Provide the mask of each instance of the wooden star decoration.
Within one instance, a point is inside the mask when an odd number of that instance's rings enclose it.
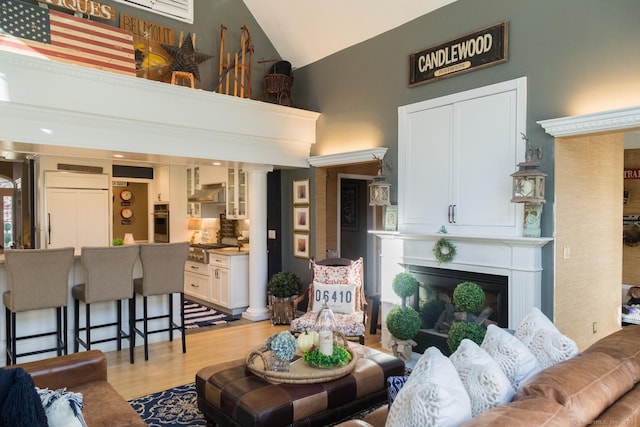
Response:
[[[161,45],[173,59],[169,72],[180,71],[192,73],[197,80],[200,81],[199,69],[198,65],[214,57],[213,55],[203,54],[194,50],[191,34],[187,34],[186,39],[180,47],[164,44]]]

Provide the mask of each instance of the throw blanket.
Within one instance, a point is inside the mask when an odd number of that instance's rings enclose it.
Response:
[[[24,369],[20,368],[6,369],[0,369],[0,427],[47,427],[48,425],[46,416],[32,378]]]

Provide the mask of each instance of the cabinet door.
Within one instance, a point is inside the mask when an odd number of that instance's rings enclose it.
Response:
[[[219,295],[218,304],[226,308],[230,308],[230,283],[229,276],[230,278],[230,273],[229,269],[217,268],[216,271],[217,271],[219,287]]]
[[[451,157],[453,136],[452,127],[453,109],[451,105],[413,111],[401,116],[400,131],[400,150],[399,199],[399,206],[401,221],[407,232],[417,227],[426,227],[426,232],[437,232],[440,226],[448,224],[449,206],[451,202],[451,182],[452,178]]]
[[[246,219],[248,210],[247,185],[246,173],[241,171],[239,168],[228,168],[227,191],[227,218],[232,219]]]
[[[185,294],[193,296],[206,301],[210,299],[209,293],[209,289],[208,276],[194,273],[189,271],[185,271],[184,278],[184,290]]]
[[[517,163],[516,146],[519,141],[515,123],[516,111],[516,94],[514,90],[461,102],[455,104],[454,134],[453,181],[453,195],[452,202],[455,206],[456,224],[460,226],[500,226],[515,227],[515,204],[511,203],[511,176]]]
[[[209,275],[210,291],[208,300],[215,304],[219,304],[220,298],[220,293],[221,285],[218,273],[220,269],[217,267],[209,266]]]

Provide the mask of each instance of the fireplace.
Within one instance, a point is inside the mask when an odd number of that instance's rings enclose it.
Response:
[[[420,292],[416,296],[413,302],[414,307],[421,313],[422,322],[422,328],[415,340],[418,344],[413,350],[420,353],[430,346],[436,346],[445,354],[450,354],[446,342],[447,332],[438,321],[445,311],[444,300],[451,300],[454,289],[460,283],[468,281],[478,284],[485,292],[486,301],[485,306],[491,309],[488,320],[502,327],[508,327],[508,277],[499,275],[453,270],[415,265],[409,265],[406,270],[416,278],[420,284]]]

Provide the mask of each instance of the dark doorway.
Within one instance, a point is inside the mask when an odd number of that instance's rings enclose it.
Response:
[[[366,259],[367,251],[368,208],[367,189],[367,181],[358,179],[342,178],[340,182],[340,256],[345,258],[354,259],[361,257]]]

